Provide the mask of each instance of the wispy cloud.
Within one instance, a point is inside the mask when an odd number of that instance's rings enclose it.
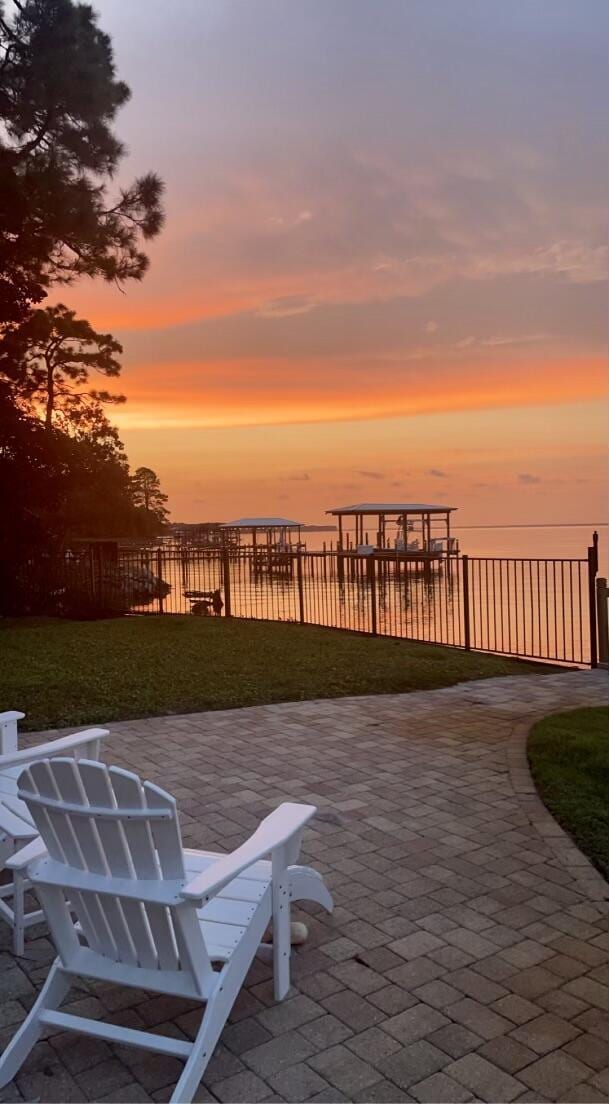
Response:
[[[427,470],[425,474],[437,478],[442,479],[449,478],[448,473],[436,468],[432,468]]]
[[[356,470],[356,474],[362,477],[367,479],[378,480],[382,480],[385,478],[384,473],[378,471],[364,470]]]
[[[307,314],[315,308],[316,304],[315,300],[306,296],[298,295],[290,295],[271,300],[263,304],[255,310],[255,314],[264,318],[282,318],[297,315]]]
[[[294,215],[284,216],[271,216],[267,218],[266,222],[270,227],[289,228],[299,226],[310,221],[313,217],[313,213],[309,209],[304,209]]]
[[[540,477],[534,475],[529,473],[522,473],[518,475],[518,481],[524,485],[528,485],[539,484],[541,481]]]
[[[511,335],[494,335],[480,340],[480,344],[484,347],[494,347],[529,344],[550,340],[552,335],[544,333],[537,334]]]
[[[516,334],[494,335],[478,338],[470,335],[455,342],[454,348],[460,350],[469,350],[491,348],[498,348],[532,344],[552,340],[553,335],[546,333]]]

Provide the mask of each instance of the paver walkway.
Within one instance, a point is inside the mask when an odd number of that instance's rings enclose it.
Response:
[[[305,859],[324,872],[336,898],[335,914],[309,916],[310,939],[293,957],[293,992],[283,1005],[274,1005],[269,966],[257,960],[209,1068],[197,1099],[227,1101],[563,1101],[606,1100],[605,885],[536,799],[526,765],[525,738],[531,720],[560,708],[606,701],[606,676],[598,671],[560,674],[489,680],[432,692],[279,705],[115,724],[107,757],[167,787],[179,800],[186,844],[227,849],[239,844],[269,809],[285,798],[316,803],[320,813],[305,836]],[[0,1094],[0,1101],[167,1100],[180,1067],[179,1062],[64,1033],[40,1042],[14,1084]],[[190,1003],[92,984],[87,991],[73,993],[74,1009],[94,1017],[111,1010],[117,1023],[190,1036],[199,1016]],[[53,953],[43,928],[19,962],[2,952],[0,1019],[4,1046],[45,975]],[[1,925],[0,938],[8,948],[8,929]]]

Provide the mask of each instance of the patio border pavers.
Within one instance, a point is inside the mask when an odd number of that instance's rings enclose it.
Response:
[[[539,717],[532,721],[521,722],[514,726],[508,750],[508,760],[512,787],[519,798],[521,805],[527,809],[532,822],[562,863],[568,866],[583,895],[595,901],[607,900],[609,888],[604,878],[577,846],[573,840],[552,814],[541,799],[530,769],[527,752],[527,745],[530,732]],[[542,716],[566,712],[563,708]]]

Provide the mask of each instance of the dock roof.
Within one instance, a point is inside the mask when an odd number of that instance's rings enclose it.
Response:
[[[457,507],[434,504],[409,503],[361,503],[332,509],[326,511],[327,514],[336,515],[342,514],[351,515],[416,514],[448,513],[454,511]]]
[[[284,528],[300,528],[303,523],[280,517],[244,517],[223,524],[221,528],[239,528],[246,529],[261,528],[265,529]]]

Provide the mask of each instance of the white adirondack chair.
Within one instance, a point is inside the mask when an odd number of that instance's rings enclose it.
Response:
[[[36,823],[49,854],[32,861],[27,870],[40,899],[59,955],[33,1008],[0,1059],[0,1088],[13,1078],[46,1026],[78,1031],[113,1042],[134,1045],[187,1060],[171,1101],[191,1101],[268,925],[272,918],[275,997],[281,1001],[289,989],[290,935],[290,900],[311,899],[331,911],[332,899],[320,875],[310,868],[296,866],[302,831],[316,807],[287,803],[270,813],[247,842],[228,856],[182,849],[175,799],[161,789],[124,770],[85,760],[55,759],[30,765],[20,777],[20,794]],[[193,1043],[64,1013],[58,1010],[74,975],[200,1000],[205,1006],[199,1030]]]
[[[25,717],[21,712],[13,711],[0,714],[0,869],[12,869],[12,880],[0,885],[0,917],[11,925],[13,933],[13,950],[16,955],[24,955],[25,929],[43,918],[41,909],[25,912],[25,895],[29,887],[24,864],[14,863],[13,856],[29,842],[37,838],[38,830],[24,803],[17,796],[17,780],[24,767],[37,760],[72,754],[76,757],[84,756],[89,759],[98,759],[101,741],[109,734],[108,730],[95,728],[23,750],[18,752],[17,722]]]

